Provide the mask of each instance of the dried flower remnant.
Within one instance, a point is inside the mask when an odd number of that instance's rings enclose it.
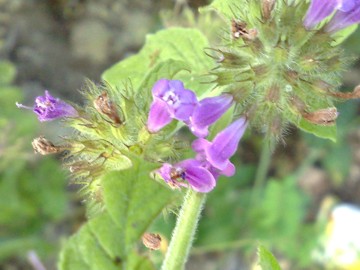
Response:
[[[106,91],[103,91],[94,101],[94,106],[98,112],[106,115],[116,124],[120,124],[123,122],[121,121],[116,108],[113,102],[109,99],[108,94]]]
[[[152,90],[153,99],[153,103],[151,105],[147,124],[148,130],[153,133],[157,132],[160,130],[174,119],[186,122],[192,114],[197,104],[197,99],[195,93],[190,90],[185,89],[183,83],[178,80],[174,80],[160,79],[154,86]]]
[[[35,153],[42,154],[40,155],[45,155],[57,153],[61,151],[63,147],[55,146],[53,143],[42,136],[41,136],[37,138],[36,138],[32,141],[32,145]]]
[[[33,110],[37,114],[39,121],[43,122],[44,121],[50,121],[54,120],[58,118],[69,117],[74,117],[78,116],[78,114],[74,107],[63,101],[50,95],[48,91],[45,91],[45,96],[39,96],[35,99],[35,103],[34,107],[30,107],[17,103],[16,104],[18,108],[23,108]]]
[[[235,39],[242,38],[246,40],[254,40],[257,36],[258,33],[256,29],[249,29],[247,28],[247,24],[244,22],[239,21],[235,19],[234,18],[231,22],[231,29],[232,37]]]
[[[152,250],[158,250],[162,247],[161,246],[162,239],[160,235],[155,233],[151,233],[145,232],[142,237],[142,241],[144,245],[148,248]]]
[[[303,113],[303,117],[310,122],[319,125],[334,125],[337,118],[339,114],[336,108],[334,107],[331,108],[321,109],[314,112],[308,113]]]

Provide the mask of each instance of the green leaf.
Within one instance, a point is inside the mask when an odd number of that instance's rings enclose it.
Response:
[[[326,125],[316,125],[309,122],[303,119],[302,118],[297,126],[301,129],[318,137],[328,139],[334,142],[338,141],[337,140],[337,130],[336,125],[324,126]]]
[[[187,87],[198,93],[202,93],[208,89],[212,88],[214,84],[204,84],[204,80],[203,75],[207,73],[213,66],[213,60],[204,53],[204,48],[209,47],[208,41],[200,31],[194,29],[176,28],[170,28],[147,36],[146,43],[139,53],[120,62],[104,72],[102,78],[113,86],[118,86],[130,79],[135,90],[144,91],[144,86],[151,87],[146,81],[149,80],[149,76],[156,76],[156,79],[165,78],[171,79],[182,70],[186,70],[177,75],[176,79],[182,79]],[[158,67],[162,64],[167,64],[167,69]],[[169,60],[177,64],[171,68]]]
[[[202,8],[200,10],[201,13],[206,12],[212,10],[214,10],[218,12],[227,18],[231,19],[232,18],[234,17],[232,8],[239,6],[241,1],[237,0],[214,0],[210,5]],[[242,4],[245,5],[245,3]]]
[[[258,248],[258,262],[262,269],[263,270],[281,270],[279,264],[276,259],[271,252],[264,247],[265,246],[260,245]]]
[[[331,44],[331,46],[337,46],[344,42],[347,38],[355,32],[358,26],[357,24],[354,24],[341,30],[337,32],[333,35],[334,40],[333,41]]]
[[[71,238],[65,246],[60,257],[59,269],[64,270],[71,269],[124,269],[153,270],[154,268],[151,262],[145,257],[140,255],[135,252],[135,246],[145,231],[162,210],[172,199],[172,192],[168,189],[151,179],[149,175],[152,170],[154,170],[154,165],[143,161],[134,160],[133,167],[127,170],[112,172],[106,175],[103,180],[103,195],[105,208],[104,213],[92,219],[75,235]]]

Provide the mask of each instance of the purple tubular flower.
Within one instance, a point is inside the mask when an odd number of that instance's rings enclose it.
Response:
[[[44,121],[50,121],[58,118],[67,117],[74,117],[78,116],[78,112],[72,106],[65,102],[61,100],[50,95],[46,89],[45,96],[38,96],[35,100],[35,104],[33,108],[16,103],[17,107],[20,108],[30,109],[37,114],[39,121],[43,122]]]
[[[188,125],[193,134],[200,138],[206,137],[208,134],[208,127],[219,119],[231,106],[233,101],[233,97],[227,94],[223,94],[223,95],[215,97],[206,98],[200,101],[196,107],[192,116],[190,117]]]
[[[328,32],[335,32],[347,27],[353,24],[359,23],[360,21],[360,0],[356,0],[346,1],[345,0],[342,2],[347,2],[350,8],[345,10],[338,10],[327,25],[326,24],[325,31]]]
[[[356,7],[358,0],[311,0],[310,6],[308,10],[303,23],[306,29],[311,30],[319,23],[334,12],[338,10],[338,12],[348,12]]]
[[[222,131],[214,138],[213,142],[210,142],[203,138],[199,138],[193,142],[192,147],[197,154],[195,159],[188,159],[173,165],[165,163],[157,171],[168,184],[173,187],[178,188],[182,186],[186,186],[186,181],[196,192],[209,192],[215,187],[216,181],[221,174],[229,177],[235,174],[235,166],[230,162],[229,158],[234,154],[237,149],[238,144],[246,129],[247,125],[247,120],[243,117],[234,122]]]
[[[198,192],[206,193],[212,190],[216,186],[216,181],[214,177],[211,172],[202,166],[201,162],[197,160],[193,159],[187,159],[176,164],[172,166],[172,164],[164,163],[162,167],[157,171],[170,186],[174,187],[187,186],[187,184],[183,181],[187,181],[191,188]]]
[[[192,147],[194,151],[198,153],[197,158],[200,159],[205,159],[213,167],[217,169],[221,173],[219,174],[229,175],[234,172],[232,165],[229,159],[237,150],[238,144],[243,135],[245,131],[247,126],[247,122],[246,118],[242,117],[235,121],[216,136],[212,142],[208,142],[207,140],[203,139],[198,139],[194,141]]]
[[[168,124],[174,119],[180,120],[185,122],[189,121],[189,117],[192,115],[195,108],[198,102],[195,93],[189,90],[185,89],[183,84],[181,81],[175,80],[160,79],[154,86],[152,90],[153,99],[153,103],[151,105],[148,119],[147,126],[150,132],[156,132],[158,131]]]

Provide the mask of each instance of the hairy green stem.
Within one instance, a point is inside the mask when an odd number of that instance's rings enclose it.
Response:
[[[164,270],[180,270],[184,269],[192,243],[200,216],[206,197],[205,193],[199,193],[189,189],[186,194],[177,221],[167,253],[161,269]]]
[[[254,203],[261,195],[264,188],[265,182],[269,168],[271,159],[272,151],[273,151],[274,143],[273,139],[264,139],[259,162],[258,167],[256,173],[253,190],[251,198],[251,203]]]

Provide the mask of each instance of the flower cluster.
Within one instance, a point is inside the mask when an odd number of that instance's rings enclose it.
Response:
[[[229,31],[224,38],[223,44],[208,50],[207,54],[217,62],[217,66],[209,72],[217,86],[233,96],[234,113],[240,115],[246,115],[253,128],[276,141],[282,141],[290,124],[294,125],[303,130],[324,138],[334,139],[335,127],[338,114],[334,105],[334,101],[351,99],[359,97],[359,91],[348,92],[344,93],[337,90],[341,85],[341,72],[348,66],[351,59],[344,54],[339,44],[350,34],[334,35],[337,31],[356,23],[360,22],[360,0],[329,0],[291,1],[262,0],[258,1],[250,1],[239,8],[234,8],[230,14],[215,4],[212,6],[228,19]]]
[[[360,0],[312,0],[304,20],[304,25],[306,29],[313,29],[322,21],[326,18],[331,15],[335,12],[334,16],[330,20],[325,27],[325,32],[335,32],[349,26],[360,22]]]
[[[194,135],[198,137],[192,144],[192,149],[197,153],[195,158],[191,159],[187,159],[173,165],[166,163],[157,171],[168,184],[174,188],[189,185],[196,191],[201,192],[209,192],[215,187],[217,178],[221,175],[232,176],[235,172],[235,168],[229,159],[235,152],[239,142],[247,127],[247,122],[246,118],[240,118],[216,135],[212,142],[204,139],[208,134],[208,127],[214,123],[229,109],[232,104],[232,96],[227,94],[216,97],[206,98],[198,102],[195,93],[190,90],[185,89],[181,81],[161,79],[155,85],[152,90],[154,100],[151,106],[147,125],[150,132],[157,132],[174,119],[182,121],[187,125]]]

